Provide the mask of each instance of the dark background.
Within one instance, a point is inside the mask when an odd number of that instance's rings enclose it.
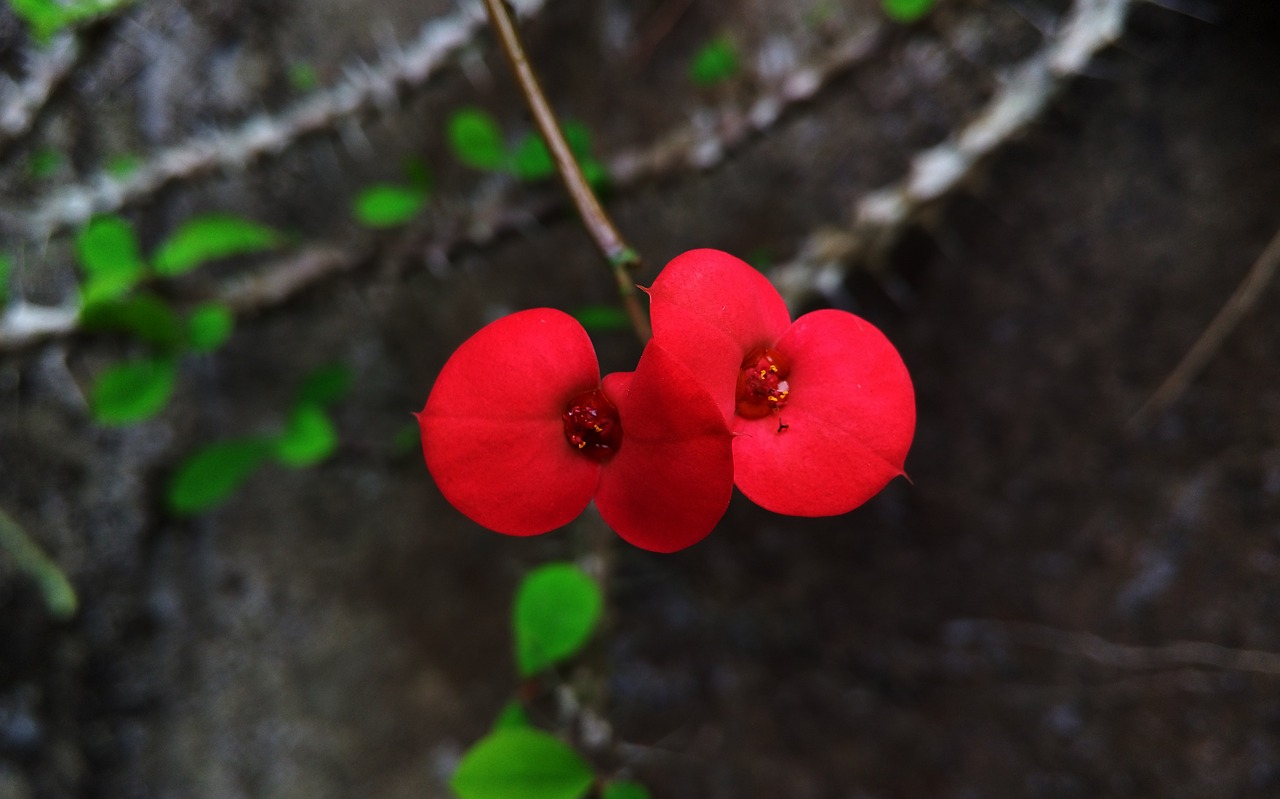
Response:
[[[583,668],[608,676],[606,715],[620,744],[599,763],[644,780],[657,797],[1259,797],[1280,795],[1280,658],[1237,651],[1280,652],[1280,287],[1272,285],[1191,387],[1143,433],[1124,425],[1207,326],[1280,225],[1280,3],[1135,3],[1122,38],[1070,81],[1046,113],[889,251],[886,273],[853,272],[836,301],[880,325],[900,349],[918,388],[919,428],[903,479],[849,516],[812,521],[769,515],[737,497],[717,531],[692,550],[661,557],[618,545],[608,627]],[[518,578],[537,562],[574,556],[580,530],[516,540],[477,529],[443,502],[416,454],[392,446],[450,351],[484,322],[511,309],[607,302],[615,289],[554,185],[528,187],[458,166],[443,142],[446,115],[465,105],[488,109],[512,136],[531,127],[494,43],[484,34],[437,77],[362,121],[300,140],[279,156],[167,186],[126,210],[149,245],[197,211],[236,211],[359,256],[351,269],[244,318],[219,354],[185,360],[177,398],[158,419],[118,430],[94,425],[82,399],[94,373],[137,348],[118,337],[79,334],[0,353],[0,503],[71,576],[83,608],[72,622],[52,622],[35,587],[0,556],[0,798],[437,798],[461,752],[485,731],[513,688],[507,609]],[[945,0],[926,22],[889,30],[872,54],[708,171],[680,168],[612,192],[607,206],[653,269],[684,249],[712,245],[760,262],[789,260],[816,227],[845,224],[858,197],[903,175],[910,157],[973,118],[1006,69],[1034,53],[1069,5],[1063,1]],[[359,59],[373,63],[448,3],[153,1],[86,33],[87,55],[30,133],[3,156],[3,209],[26,210],[122,150],[143,154],[296,100],[287,67],[305,59],[328,85]],[[604,160],[743,101],[879,17],[875,2],[694,1],[668,32],[635,51],[669,1],[557,0],[522,28],[558,111],[588,124]],[[314,366],[337,361],[355,370],[355,389],[335,409],[343,444],[332,460],[307,471],[268,467],[219,509],[187,521],[164,511],[164,485],[181,459],[203,443],[277,427],[297,382]],[[369,181],[395,179],[409,155],[424,156],[437,182],[429,212],[409,230],[369,235],[350,222],[350,197]],[[26,297],[49,304],[69,296],[73,272],[66,235],[35,243],[6,230]],[[744,69],[726,86],[696,88],[686,74],[694,52],[719,32],[738,43]],[[195,297],[271,263],[251,258],[178,280],[173,296]],[[596,334],[606,370],[626,368],[638,349],[626,332]],[[66,153],[66,163],[43,183],[25,175],[23,160],[42,145]],[[21,78],[22,32],[2,14],[0,63]],[[455,244],[460,228],[513,217],[520,223],[488,242]]]

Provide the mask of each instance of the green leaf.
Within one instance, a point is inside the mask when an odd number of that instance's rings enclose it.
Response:
[[[525,577],[517,592],[513,615],[517,663],[521,677],[531,676],[551,665],[575,655],[587,641],[599,620],[602,609],[602,598],[598,584],[572,563],[551,563],[538,568]]]
[[[651,799],[650,793],[642,784],[632,781],[615,781],[607,784],[602,793],[601,799]]]
[[[181,514],[195,514],[225,501],[242,483],[248,479],[273,452],[274,444],[268,440],[257,438],[227,440],[206,447],[182,463],[169,486],[167,497],[170,509]]]
[[[117,178],[124,178],[134,173],[143,163],[141,158],[135,155],[126,153],[113,156],[107,161],[104,168],[106,172]]]
[[[7,303],[8,295],[8,285],[9,277],[12,271],[12,262],[8,255],[0,252],[0,310]]]
[[[555,174],[555,164],[545,143],[538,133],[532,132],[524,136],[512,151],[510,158],[510,167],[515,176],[521,180],[532,181],[544,179]]]
[[[143,340],[162,348],[175,349],[183,339],[183,331],[181,321],[165,302],[152,294],[140,294],[121,298],[92,302],[83,306],[80,313],[80,323],[87,329],[122,331],[131,333]]]
[[[28,162],[28,169],[32,177],[39,179],[45,179],[55,174],[64,161],[63,155],[54,148],[44,147],[33,152]]]
[[[910,23],[920,20],[931,12],[937,0],[882,0],[882,6],[886,16],[897,22]]]
[[[427,163],[423,158],[416,156],[410,156],[402,166],[402,171],[406,179],[412,187],[417,189],[425,196],[429,195],[433,181],[431,173]]]
[[[631,326],[630,318],[624,310],[612,305],[591,305],[581,307],[571,311],[571,315],[587,330],[609,331],[620,330],[629,330]]]
[[[176,275],[187,272],[206,262],[221,258],[273,249],[283,243],[283,236],[272,228],[237,216],[222,214],[209,214],[190,219],[178,228],[158,249],[154,258],[156,271],[161,274]]]
[[[119,216],[102,216],[94,219],[76,234],[75,251],[87,277],[82,293],[82,301],[86,306],[96,302],[119,298],[133,288],[143,276],[146,268],[139,251],[137,240],[130,225]]]
[[[738,58],[735,45],[727,37],[721,36],[706,44],[695,56],[690,67],[690,78],[700,86],[710,86],[726,80],[734,76],[738,69]]]
[[[322,408],[312,404],[304,404],[295,408],[285,431],[276,442],[275,457],[285,465],[296,468],[311,466],[328,458],[336,448],[338,439],[334,427]]]
[[[15,13],[32,29],[32,35],[40,41],[46,41],[55,33],[69,23],[62,9],[55,0],[10,0],[10,5]]]
[[[428,195],[423,189],[392,184],[375,184],[362,190],[353,202],[353,211],[358,221],[370,227],[383,228],[398,226],[410,221],[424,208]]]
[[[462,799],[579,799],[586,794],[595,780],[591,768],[574,750],[550,734],[532,729],[505,729],[493,733],[481,740],[465,754],[450,782],[450,787]]]
[[[421,434],[419,425],[414,421],[397,430],[393,438],[391,448],[393,454],[398,456],[406,455],[420,448]]]
[[[493,725],[493,730],[516,729],[531,728],[531,724],[523,705],[519,702],[514,700],[507,703],[497,717]]]
[[[573,120],[563,122],[562,131],[570,151],[580,160],[591,155],[592,149],[592,135],[588,127],[583,123]]]
[[[292,64],[288,67],[288,80],[293,88],[301,92],[308,92],[318,87],[320,83],[318,76],[313,66],[309,63],[300,61]]]
[[[527,181],[535,181],[547,178],[555,174],[556,168],[548,148],[539,133],[531,132],[523,137],[509,155],[509,168],[517,178]],[[578,121],[567,121],[561,126],[565,139],[587,182],[592,188],[598,189],[606,183],[608,176],[605,167],[591,155],[592,139],[589,129]]]
[[[193,310],[187,320],[187,341],[192,350],[203,353],[212,352],[222,345],[231,335],[234,325],[234,315],[227,306],[217,303],[209,303],[200,306]]]
[[[463,164],[480,170],[493,171],[501,170],[506,166],[507,156],[500,128],[492,117],[479,109],[466,108],[453,113],[448,122],[448,140],[455,154]]]
[[[74,24],[84,22],[130,4],[133,0],[10,0],[11,7],[32,29],[32,34],[42,42],[46,42],[55,34],[65,28]]]
[[[331,404],[339,399],[348,392],[354,380],[354,376],[350,368],[343,364],[332,364],[317,368],[306,377],[299,389],[297,397],[297,405],[309,404],[324,406]]]
[[[101,424],[114,426],[134,423],[150,417],[164,408],[173,392],[177,376],[177,363],[171,358],[147,358],[120,363],[110,368],[99,376],[91,391],[89,404],[95,419]]]

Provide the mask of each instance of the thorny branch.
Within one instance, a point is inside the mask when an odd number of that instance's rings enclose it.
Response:
[[[818,230],[810,236],[795,259],[772,270],[771,277],[793,308],[815,294],[832,294],[855,263],[875,264],[908,226],[938,200],[964,183],[983,159],[1034,122],[1069,78],[1080,73],[1094,55],[1120,37],[1127,14],[1137,0],[1076,0],[1063,23],[1039,52],[1011,71],[1003,85],[975,118],[945,142],[916,155],[905,178],[866,196],[855,205],[852,228]],[[697,117],[694,124],[662,136],[650,147],[621,153],[605,160],[614,189],[623,191],[646,180],[683,171],[712,169],[754,136],[770,129],[789,109],[814,97],[834,79],[868,59],[883,39],[883,31],[872,27],[845,39],[814,64],[799,69],[750,104]],[[334,275],[350,271],[369,259],[367,248],[345,254],[323,244],[288,256],[215,292],[241,310],[262,310]],[[483,245],[561,207],[544,201],[534,206],[504,210],[495,217],[456,220],[442,226],[455,232],[426,243],[429,258],[439,261],[465,245]],[[0,322],[0,351],[18,348],[49,337],[67,335],[77,328],[74,308],[44,308],[13,301]],[[193,141],[158,154],[142,171],[165,172],[163,164],[179,159],[174,153],[197,152],[215,143],[245,139],[248,123],[239,130]],[[471,33],[479,26],[478,18],[461,14],[427,25],[417,45],[405,51],[405,59],[429,37],[428,28],[458,25],[464,18]],[[287,117],[301,107],[319,106],[333,90],[302,104],[278,120],[258,121],[266,128],[278,130],[288,127]],[[205,153],[206,168],[242,163],[230,154]],[[59,218],[70,224],[56,209],[66,200],[51,200],[31,218]],[[100,195],[117,198],[112,210],[124,205],[125,194],[119,186]],[[73,188],[62,197],[93,194],[95,183]],[[526,0],[521,9],[527,16],[539,8],[543,0]],[[165,180],[184,179],[196,173],[173,172]],[[146,195],[139,189],[127,195],[130,201]]]
[[[851,228],[821,229],[810,236],[795,259],[772,270],[771,277],[790,306],[796,307],[815,294],[830,294],[841,285],[848,271],[857,264],[878,271],[887,252],[909,226],[920,218],[921,213],[968,180],[982,161],[1035,121],[1070,78],[1080,74],[1095,54],[1117,40],[1123,32],[1125,19],[1135,0],[1075,0],[1064,21],[1041,50],[1010,72],[997,92],[975,118],[947,140],[916,155],[906,176],[897,182],[863,197],[853,208]]]
[[[308,96],[279,115],[259,115],[248,120],[235,129],[194,138],[156,153],[131,174],[120,178],[103,172],[83,183],[62,188],[32,210],[18,216],[18,227],[33,241],[42,242],[58,231],[85,223],[93,214],[113,212],[147,197],[168,183],[221,169],[243,169],[261,157],[280,154],[303,136],[329,129],[350,118],[391,106],[401,89],[421,84],[452,56],[471,42],[483,25],[483,14],[472,5],[455,13],[425,24],[416,40],[373,67],[353,68],[341,83]],[[539,12],[545,0],[521,0],[518,11],[524,17]]]
[[[604,160],[613,190],[624,191],[646,181],[690,170],[712,169],[753,138],[769,130],[793,108],[812,99],[838,77],[871,58],[883,40],[883,28],[869,26],[836,44],[815,62],[798,69],[750,103],[697,115],[692,123],[659,136],[650,147],[624,151]],[[316,245],[264,265],[250,276],[238,278],[216,290],[215,295],[239,312],[259,311],[281,303],[297,293],[335,275],[348,272],[371,260],[371,248],[362,246],[343,251],[328,245]],[[405,246],[392,246],[393,251],[425,250],[429,262],[447,262],[451,254],[464,247],[485,245],[563,207],[560,201],[541,199],[524,206],[485,212],[475,217],[460,216],[438,224],[444,233],[419,242],[420,232],[405,234]],[[15,300],[0,319],[0,351],[16,349],[47,338],[68,335],[77,328],[77,307],[46,308]]]
[[[1254,306],[1280,265],[1280,231],[1277,232],[1230,297],[1183,358],[1156,390],[1133,415],[1126,426],[1131,434],[1140,432],[1157,416],[1177,401],[1220,349],[1225,340]]]
[[[28,75],[21,83],[15,83],[4,77],[4,85],[0,85],[0,155],[28,132],[53,93],[72,71],[79,60],[83,48],[75,34],[62,34],[53,38],[46,47],[29,55]]]
[[[1280,653],[1245,649],[1237,649],[1203,641],[1179,641],[1153,646],[1141,646],[1115,643],[1090,633],[1069,631],[1033,623],[980,619],[967,619],[951,623],[1007,638],[1012,641],[1090,660],[1103,665],[1128,669],[1141,670],[1189,667],[1205,667],[1280,676]]]

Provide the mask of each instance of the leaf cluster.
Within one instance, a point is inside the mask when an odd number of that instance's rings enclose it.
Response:
[[[271,249],[283,243],[284,237],[272,228],[227,214],[210,214],[189,219],[157,247],[150,260],[143,257],[136,235],[127,221],[117,216],[99,216],[76,234],[75,251],[84,276],[81,292],[80,323],[85,329],[124,332],[147,344],[152,351],[145,356],[114,365],[99,376],[90,392],[90,407],[98,423],[120,426],[141,421],[164,409],[176,385],[179,357],[183,352],[204,353],[214,352],[231,336],[235,319],[230,309],[216,302],[198,306],[183,317],[158,295],[138,289],[152,275],[173,276],[188,273],[208,261]]]
[[[598,781],[592,766],[577,751],[556,736],[533,726],[522,704],[513,701],[504,708],[489,734],[470,748],[464,755],[449,784],[459,799],[583,799]],[[598,625],[602,614],[603,599],[597,582],[572,563],[549,563],[527,574],[517,589],[512,615],[517,672],[526,679],[577,656]],[[601,799],[649,799],[650,795],[641,783],[612,779],[601,786]]]
[[[455,112],[448,121],[447,134],[451,149],[462,164],[481,171],[508,173],[523,181],[534,182],[547,179],[555,175],[556,167],[550,152],[540,134],[530,131],[509,148],[499,125],[491,115],[477,108],[464,108]],[[583,123],[570,120],[563,123],[562,130],[566,141],[589,185],[598,191],[607,184],[608,176],[605,166],[594,157],[591,132]]]
[[[326,409],[348,392],[354,376],[346,365],[336,364],[319,368],[308,375],[296,392],[294,403],[280,433],[269,436],[249,436],[225,440],[202,448],[184,461],[171,480],[166,495],[170,510],[183,515],[192,515],[212,508],[228,498],[261,467],[271,460],[290,468],[303,468],[318,464],[332,455],[338,445],[338,435]]]

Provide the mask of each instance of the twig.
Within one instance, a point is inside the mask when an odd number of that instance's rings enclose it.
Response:
[[[564,184],[588,231],[610,267],[618,284],[620,295],[635,330],[642,342],[647,342],[652,336],[647,314],[641,305],[632,275],[641,265],[638,253],[627,244],[589,186],[561,130],[555,115],[544,95],[526,55],[518,33],[501,0],[485,0],[485,6],[491,22]]]
[[[78,604],[76,593],[67,578],[57,566],[4,510],[0,508],[0,547],[11,555],[20,569],[35,580],[44,598],[47,608],[56,619],[65,620],[75,616]]]
[[[1127,15],[1135,0],[1075,0],[1059,31],[1033,56],[1013,70],[996,93],[974,119],[943,143],[916,154],[907,175],[896,183],[864,196],[855,206],[850,229],[824,229],[812,234],[794,260],[773,270],[770,275],[789,304],[796,308],[812,295],[841,284],[852,265],[859,262],[873,269],[912,222],[925,210],[969,179],[981,161],[1038,118],[1068,79],[1081,73],[1095,53],[1119,39]]]
[[[987,619],[965,619],[952,623],[973,626],[1006,636],[1017,642],[1087,659],[1103,665],[1128,669],[1157,669],[1194,666],[1280,676],[1280,653],[1232,648],[1202,641],[1180,641],[1154,646],[1140,646],[1115,643],[1090,633],[1068,631],[1038,624]]]
[[[52,39],[45,48],[31,54],[27,77],[19,84],[8,84],[13,88],[0,93],[0,154],[4,153],[15,142],[28,132],[53,93],[71,72],[80,58],[82,48],[78,39],[74,34],[60,34]]]
[[[661,136],[650,146],[622,151],[604,160],[615,193],[687,170],[711,170],[754,137],[765,133],[795,107],[813,99],[836,78],[870,59],[884,39],[882,27],[866,27],[829,49],[822,57],[794,72],[746,105],[697,114],[695,122]],[[367,247],[342,252],[320,244],[263,265],[249,277],[237,278],[213,294],[239,310],[259,311],[281,303],[297,293],[335,275],[348,272],[368,261]],[[428,251],[436,260],[445,260],[460,248],[485,246],[502,236],[527,226],[530,220],[544,219],[562,208],[561,202],[543,197],[521,207],[509,207],[480,218],[454,218],[438,225],[448,232],[432,240],[399,250]],[[18,302],[12,304],[0,318],[0,352],[19,349],[45,339],[68,335],[76,330],[77,306],[44,307]]]
[[[1131,417],[1126,425],[1130,435],[1140,432],[1157,416],[1176,402],[1217,353],[1226,339],[1255,304],[1273,277],[1280,262],[1280,231],[1277,232],[1236,289],[1183,358],[1156,390]]]
[[[60,230],[85,223],[93,214],[113,212],[145,198],[172,181],[187,179],[221,169],[243,169],[260,157],[282,153],[301,137],[328,129],[349,118],[388,106],[402,89],[419,85],[475,37],[484,19],[471,6],[425,25],[416,40],[374,66],[350,71],[346,79],[334,87],[317,91],[278,115],[259,115],[244,122],[236,129],[211,133],[153,153],[139,168],[122,178],[102,172],[85,182],[63,188],[30,211],[18,215],[21,229],[31,239],[39,243]],[[520,11],[526,16],[538,12],[545,0],[523,0]]]

